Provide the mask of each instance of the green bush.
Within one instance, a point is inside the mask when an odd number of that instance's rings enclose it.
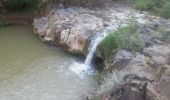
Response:
[[[134,4],[137,9],[144,10],[154,10],[156,7],[160,7],[162,4],[161,0],[134,0]]]
[[[38,3],[38,0],[8,0],[7,5],[8,9],[12,11],[19,11],[30,10],[36,8]]]
[[[102,51],[103,55],[106,59],[110,57],[110,55],[116,52],[117,50],[124,49],[128,50],[134,52],[132,51],[137,51],[143,48],[144,48],[145,45],[141,38],[139,36],[138,32],[137,32],[139,27],[135,24],[131,25],[124,27],[118,29],[118,31],[110,33],[101,43],[101,47],[100,47]]]
[[[165,39],[169,36],[167,32],[165,32],[165,29],[160,27],[161,28],[156,29],[155,31],[151,32],[151,36],[153,39],[157,39],[162,41],[167,40]]]
[[[151,0],[134,0],[135,9],[136,8],[141,10],[145,10],[152,9],[153,5]]]
[[[166,18],[170,18],[170,9],[169,11],[170,7],[170,0],[133,0],[134,7],[137,9],[142,10],[148,11],[157,15],[158,15],[162,16]]]
[[[161,12],[162,16],[166,18],[170,18],[170,0],[168,3],[164,5]]]

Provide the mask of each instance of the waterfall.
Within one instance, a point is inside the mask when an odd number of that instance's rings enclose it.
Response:
[[[89,49],[89,52],[85,60],[84,64],[86,65],[87,69],[90,69],[94,54],[97,48],[97,47],[102,40],[106,37],[108,33],[115,30],[119,27],[122,22],[121,21],[113,20],[112,19],[112,24],[111,25],[100,32],[97,33],[94,39],[93,37],[90,44],[88,51]]]
[[[85,63],[79,63],[75,62],[71,65],[70,69],[71,67],[71,70],[80,75],[80,77],[83,77],[85,73],[86,74],[91,74],[89,73],[93,72],[93,70],[91,66],[92,60],[95,52],[99,43],[103,40],[107,33],[106,29],[101,32],[99,32],[94,36],[95,37],[91,39],[91,42],[88,49],[89,51],[89,52],[84,62]]]
[[[128,12],[125,12],[121,13],[123,12],[114,11],[112,16],[115,16],[113,17],[112,17],[108,27],[104,27],[101,31],[98,31],[91,39],[90,45],[89,45],[88,49],[88,53],[86,57],[84,62],[81,62],[73,61],[73,63],[74,64],[70,65],[70,69],[77,74],[81,76],[84,76],[84,74],[88,74],[94,72],[94,71],[91,64],[94,56],[95,50],[96,52],[97,47],[100,43],[110,32],[115,31],[121,26],[126,26],[128,24],[129,20],[128,19],[132,16],[128,16]]]
[[[103,39],[106,35],[105,29],[103,32],[99,33],[97,33],[97,36],[91,40],[91,41],[88,51],[89,49],[89,52],[85,60],[84,64],[88,67],[90,67],[93,57],[94,54],[96,50],[98,45]]]
[[[123,24],[121,20],[117,20],[115,19],[111,21],[111,25],[109,27],[105,27],[102,31],[96,33],[96,35],[92,38],[88,49],[88,53],[84,62],[85,63],[79,63],[75,61],[75,63],[74,61],[70,68],[71,70],[80,75],[80,77],[83,77],[84,74],[89,74],[94,71],[93,70],[93,69],[91,65],[95,51],[96,51],[97,47],[100,43],[107,35],[109,33],[112,31],[116,30],[119,26],[120,28],[120,25],[124,25]]]

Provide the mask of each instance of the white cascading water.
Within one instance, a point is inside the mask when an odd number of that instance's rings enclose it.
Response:
[[[88,49],[89,51],[89,52],[86,58],[84,63],[73,62],[73,63],[70,68],[71,68],[71,70],[78,74],[79,74],[82,78],[84,74],[88,74],[92,72],[93,72],[93,70],[91,66],[91,65],[95,51],[96,51],[97,47],[102,40],[106,37],[109,32],[115,30],[120,26],[122,22],[119,20],[115,20],[117,19],[113,20],[111,25],[108,27],[97,33],[96,34],[94,37],[94,38],[91,39],[91,42]]]
[[[85,60],[84,64],[88,67],[90,67],[86,69],[88,69],[92,68],[91,67],[92,60],[95,52],[97,48],[97,47],[101,41],[105,38],[110,31],[114,31],[115,30],[119,27],[120,24],[121,23],[116,20],[113,20],[112,22],[113,24],[103,30],[103,31],[96,34],[95,38],[92,39],[89,47],[89,52]]]
[[[142,19],[146,17],[142,14],[136,12],[132,13],[129,10],[129,12],[124,9],[121,13],[121,11],[111,10],[112,11],[111,16],[112,21],[110,23],[109,27],[106,27],[101,31],[97,33],[96,34],[91,40],[91,42],[88,49],[89,51],[84,63],[76,62],[78,61],[73,61],[73,63],[70,67],[71,70],[77,74],[81,76],[84,76],[84,74],[88,74],[92,72],[93,72],[93,67],[92,69],[91,65],[95,51],[96,51],[97,47],[99,44],[107,35],[109,33],[112,31],[113,31],[117,30],[120,26],[125,26],[129,23],[129,19],[138,18],[133,20],[137,20],[135,21],[144,23],[148,21]]]

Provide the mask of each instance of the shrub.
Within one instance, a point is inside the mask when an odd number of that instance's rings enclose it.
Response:
[[[142,10],[148,11],[157,15],[160,15],[166,18],[170,18],[170,9],[169,11],[170,7],[170,0],[133,0],[134,7],[137,9]]]
[[[9,10],[14,11],[19,11],[30,10],[36,8],[37,4],[38,4],[38,0],[8,0],[7,5],[5,6],[7,6]]]
[[[160,27],[160,28],[157,29],[151,33],[151,36],[153,39],[157,39],[162,41],[166,40],[167,36],[168,38],[168,34],[167,31],[166,33],[164,29]]]
[[[134,25],[131,25],[124,27],[119,28],[118,31],[110,33],[101,43],[101,47],[100,47],[103,53],[103,55],[106,59],[110,57],[111,54],[116,52],[117,50],[124,49],[128,50],[134,52],[132,51],[137,51],[143,48],[144,48],[145,44],[144,43],[140,37],[138,32],[137,32],[139,27],[138,26],[137,24],[132,24]]]
[[[135,9],[136,8],[142,10],[154,10],[156,6],[157,7],[158,7],[162,5],[161,0],[134,0]]]
[[[162,16],[166,18],[170,18],[170,0],[168,3],[163,6],[161,13]]]
[[[151,4],[151,0],[134,0],[134,4],[135,8],[142,10],[147,10],[152,8]]]

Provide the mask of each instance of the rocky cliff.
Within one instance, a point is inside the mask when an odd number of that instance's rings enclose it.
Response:
[[[33,24],[34,28],[34,32],[39,35],[39,36],[43,41],[57,45],[72,53],[77,54],[83,54],[85,55],[87,50],[86,50],[91,36],[92,36],[102,29],[103,27],[103,20],[92,15],[86,13],[84,14],[79,14],[81,13],[77,10],[73,9],[61,9],[57,10],[51,14],[45,17],[35,19]]]

